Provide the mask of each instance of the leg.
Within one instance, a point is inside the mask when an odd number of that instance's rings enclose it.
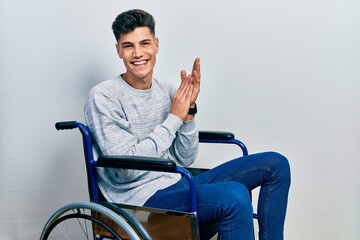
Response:
[[[259,239],[263,240],[268,240],[272,239],[279,240],[283,239],[283,230],[287,205],[288,193],[290,182],[290,169],[287,159],[281,155],[273,152],[267,152],[239,158],[222,164],[217,167],[197,176],[195,181],[199,184],[230,181],[234,181],[242,183],[250,190],[255,188],[261,185],[258,203]]]
[[[236,182],[219,182],[221,183],[206,184],[197,186],[198,204],[198,216],[201,235],[201,239],[209,239],[214,232],[205,230],[207,226],[219,226],[221,239],[236,239],[253,240],[253,224],[252,215],[253,211],[251,202],[247,188],[241,184]],[[188,184],[184,181],[179,181],[178,183],[166,189],[159,191],[146,202],[145,206],[169,209],[181,211],[188,211],[190,207],[190,203],[188,195]]]

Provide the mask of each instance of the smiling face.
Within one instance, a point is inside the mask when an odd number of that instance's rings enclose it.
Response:
[[[126,82],[133,87],[137,89],[149,89],[151,86],[153,70],[156,62],[156,54],[158,53],[159,47],[158,39],[150,33],[149,27],[139,27],[132,31],[121,35],[116,46],[118,55],[123,61],[126,68],[126,71],[123,77]]]

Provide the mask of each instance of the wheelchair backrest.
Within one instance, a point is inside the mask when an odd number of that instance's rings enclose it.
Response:
[[[86,169],[87,173],[88,189],[89,193],[90,201],[98,201],[103,197],[101,193],[98,188],[96,180],[96,161],[93,154],[93,144],[91,134],[87,126],[82,123],[75,121],[68,121],[64,122],[59,122],[55,124],[56,130],[70,130],[76,128],[78,128],[82,135],[83,143],[83,148],[84,152]]]

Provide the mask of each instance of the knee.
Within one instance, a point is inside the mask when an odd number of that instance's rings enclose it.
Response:
[[[243,184],[236,182],[225,182],[222,187],[223,187],[223,204],[230,211],[234,211],[238,210],[245,211],[249,210],[252,214],[252,204],[250,196],[249,191]]]
[[[253,219],[253,209],[248,190],[244,185],[238,182],[220,182],[206,185],[206,194],[202,196],[208,195],[203,199],[199,199],[200,202],[199,207],[199,221],[202,231],[204,231],[204,226],[209,226],[215,223],[219,224],[220,230],[223,234],[228,231],[233,231],[237,229],[252,229]]]
[[[274,173],[276,178],[280,180],[289,185],[291,180],[290,167],[289,162],[287,158],[281,154],[276,152],[268,152],[266,153],[265,153],[267,161]]]

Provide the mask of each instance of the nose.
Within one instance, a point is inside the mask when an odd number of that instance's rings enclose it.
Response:
[[[134,47],[133,53],[133,57],[138,58],[142,57],[142,50],[140,46],[135,46],[137,47]]]

